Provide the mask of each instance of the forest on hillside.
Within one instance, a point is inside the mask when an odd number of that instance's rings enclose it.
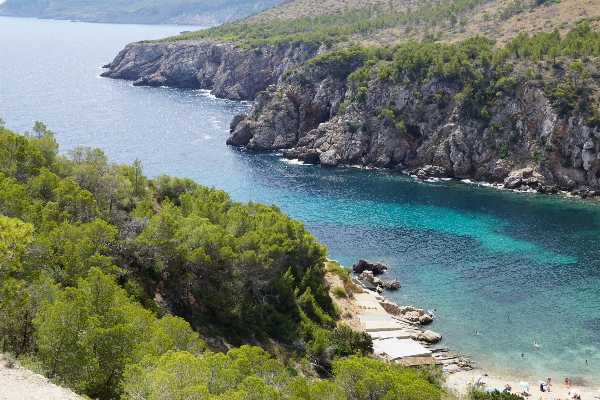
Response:
[[[281,213],[275,206],[233,202],[225,192],[198,185],[189,179],[160,176],[148,181],[138,160],[131,165],[111,164],[100,149],[77,147],[61,156],[53,133],[40,121],[24,136],[4,128],[0,120],[0,343],[5,357],[16,357],[27,367],[92,398],[171,399],[216,398],[238,399],[293,398],[319,399],[372,398],[436,399],[442,392],[434,370],[415,370],[370,359],[372,348],[370,337],[337,323],[338,313],[323,285],[325,249],[304,228],[302,223]],[[223,353],[211,351],[205,339],[221,338],[239,346]],[[262,348],[243,344],[253,342],[271,350],[273,355]]]

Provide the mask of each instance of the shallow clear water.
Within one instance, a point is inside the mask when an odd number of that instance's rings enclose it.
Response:
[[[361,257],[386,262],[390,267],[389,278],[398,277],[404,287],[390,298],[439,312],[432,328],[444,334],[443,344],[470,356],[487,371],[535,380],[550,376],[560,381],[567,375],[576,383],[600,384],[600,260],[600,206],[594,201],[505,192],[454,182],[418,183],[403,175],[388,171],[348,169],[324,169],[284,162],[279,154],[254,154],[225,146],[230,118],[250,105],[216,99],[204,91],[134,87],[127,82],[99,78],[102,68],[130,41],[168,36],[190,28],[175,26],[105,25],[0,17],[0,114],[8,128],[23,132],[40,119],[54,131],[63,151],[78,145],[101,147],[113,161],[131,163],[136,157],[142,160],[146,173],[151,176],[162,173],[191,177],[200,183],[226,190],[238,201],[255,200],[279,205],[283,211],[304,221],[309,230],[328,248],[329,256],[349,266]]]

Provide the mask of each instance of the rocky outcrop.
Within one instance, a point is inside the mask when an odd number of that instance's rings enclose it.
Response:
[[[388,267],[380,263],[361,259],[356,263],[352,267],[353,272],[359,274],[365,271],[371,271],[373,275],[378,275],[382,274],[387,271]]]
[[[435,343],[439,342],[442,338],[442,335],[438,333],[434,332],[430,330],[426,330],[416,335],[410,337],[413,339],[419,341],[423,341],[427,343]]]
[[[365,270],[358,276],[358,280],[361,285],[365,286],[369,289],[373,288],[380,293],[384,290],[393,291],[400,289],[400,282],[396,279],[384,281],[374,276],[374,271]]]
[[[543,91],[531,83],[522,82],[512,90],[500,93],[494,103],[486,105],[488,117],[470,117],[468,105],[454,97],[462,88],[454,83],[433,78],[425,82],[405,83],[380,82],[377,78],[377,67],[372,67],[367,87],[356,88],[325,65],[313,62],[295,69],[281,78],[278,84],[258,96],[245,119],[239,121],[232,130],[228,144],[245,147],[250,150],[267,150],[284,149],[285,157],[327,167],[358,165],[403,170],[417,178],[448,177],[489,182],[508,189],[553,192],[564,190],[586,197],[600,194],[600,154],[598,129],[588,127],[582,117],[558,115]]]
[[[110,69],[100,75],[108,78],[132,80],[135,86],[168,86],[172,87],[210,90],[216,97],[234,100],[253,100],[257,92],[265,90],[268,86],[276,83],[278,79],[287,69],[296,64],[314,56],[325,49],[307,48],[300,46],[278,47],[267,47],[260,50],[236,47],[235,43],[204,40],[180,40],[148,43],[130,43],[106,67]],[[237,145],[248,141],[242,132],[240,139],[231,143]],[[272,145],[283,146],[285,142],[273,140]],[[270,135],[267,131],[259,136]]]
[[[382,284],[383,289],[390,291],[394,291],[400,289],[401,286],[399,281],[396,279],[392,279],[394,280],[384,281],[383,280]]]

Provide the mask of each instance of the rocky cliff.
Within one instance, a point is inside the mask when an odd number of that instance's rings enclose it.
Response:
[[[136,86],[165,86],[211,90],[216,97],[234,100],[253,100],[256,93],[277,82],[278,78],[291,66],[304,61],[314,56],[319,52],[319,48],[299,46],[277,47],[273,46],[260,49],[247,49],[241,48],[230,42],[185,40],[153,43],[133,43],[126,46],[107,67],[109,70],[103,73],[103,77],[132,80]]]
[[[139,0],[117,1],[107,0],[100,2],[95,1],[43,0],[28,1],[18,0],[7,0],[0,3],[0,15],[74,20],[89,22],[113,23],[215,25],[245,17],[251,14],[259,12],[276,4],[278,0],[190,0],[186,1],[168,0],[155,0],[147,1]]]
[[[583,196],[600,194],[600,165],[598,153],[598,130],[587,126],[584,119],[570,114],[559,116],[542,90],[530,81],[522,81],[496,98],[481,115],[474,117],[465,112],[465,102],[454,97],[462,89],[457,84],[434,78],[414,83],[391,83],[377,80],[377,67],[370,68],[367,87],[352,87],[345,78],[331,73],[331,66],[309,63],[283,76],[278,85],[270,85],[267,91],[260,92],[248,114],[236,117],[232,122],[232,131],[227,143],[236,146],[244,146],[250,150],[268,150],[285,149],[285,157],[330,167],[348,165],[368,166],[406,170],[420,178],[435,177],[465,178],[501,184],[510,189],[533,189],[541,192],[570,191]]]

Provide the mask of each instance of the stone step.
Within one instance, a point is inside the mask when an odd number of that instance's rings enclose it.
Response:
[[[380,339],[391,338],[406,339],[410,338],[410,335],[406,332],[402,330],[394,330],[392,331],[372,331],[368,332],[372,339]]]
[[[399,325],[392,321],[361,321],[361,326],[363,331],[368,332],[387,331],[391,331],[402,330]]]

